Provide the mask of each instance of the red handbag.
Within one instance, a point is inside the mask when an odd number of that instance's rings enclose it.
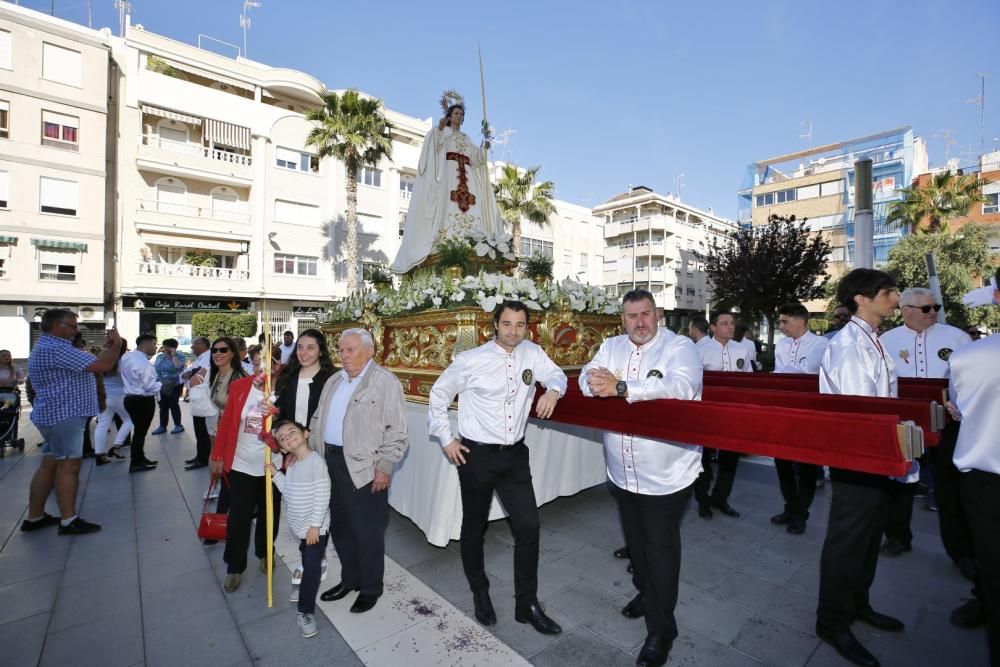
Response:
[[[228,514],[222,513],[213,513],[208,511],[208,505],[211,500],[211,492],[215,485],[219,480],[219,476],[211,475],[209,490],[206,496],[197,532],[198,537],[205,540],[225,541],[227,534]],[[228,479],[223,476],[222,477],[228,486]]]

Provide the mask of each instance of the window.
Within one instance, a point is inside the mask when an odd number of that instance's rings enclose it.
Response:
[[[42,145],[71,150],[78,150],[79,118],[42,110]]]
[[[356,177],[358,183],[373,187],[381,187],[381,170],[368,167],[365,167],[358,170]]]
[[[579,232],[579,238],[584,240],[589,238],[588,224],[584,221],[580,223],[578,228]]]
[[[166,179],[162,179],[156,183],[156,210],[161,213],[180,214],[184,214],[187,209],[187,191],[185,185],[181,182],[171,178]]]
[[[584,271],[588,270],[589,262],[589,258],[587,253],[580,253],[580,263],[579,265],[581,270]]]
[[[9,266],[11,253],[11,245],[0,241],[0,279],[6,278]]]
[[[0,209],[4,209],[8,208],[9,186],[9,174],[5,171],[0,171]]]
[[[302,256],[276,253],[274,256],[274,274],[293,275],[316,276],[317,272],[318,261],[316,257]]]
[[[520,255],[523,257],[530,257],[535,254],[539,254],[550,259],[553,259],[553,242],[522,237],[521,242]]]
[[[62,84],[80,87],[82,76],[81,53],[47,43],[43,43],[43,52],[42,75],[44,79]]]
[[[797,188],[796,199],[799,200],[808,199],[818,197],[820,192],[820,185],[818,184],[810,185]]]
[[[819,196],[822,197],[829,196],[842,193],[844,189],[844,183],[843,179],[827,182],[820,184],[820,192]]]
[[[77,215],[79,195],[77,182],[46,177],[40,177],[40,212],[73,216]]]
[[[995,214],[1000,212],[1000,193],[994,193],[990,194],[986,194],[983,206],[983,214]]]
[[[164,142],[183,144],[188,143],[188,132],[186,128],[181,128],[171,127],[165,124],[171,121],[162,121],[157,128],[157,132],[158,136],[161,141],[161,148]],[[167,147],[169,148],[169,143]]]
[[[403,210],[399,212],[398,229],[398,235],[401,239],[404,235],[405,224],[406,218],[406,214]]]
[[[239,212],[239,200],[237,195],[228,188],[223,187],[214,189],[211,193],[211,217],[218,220],[239,221],[245,221],[245,218],[241,219]]]
[[[776,197],[776,203],[783,203],[795,201],[795,196],[796,192],[794,188],[793,189],[783,190],[775,193]]]
[[[689,298],[694,297],[696,294],[696,290],[692,287],[687,287],[685,291],[685,296]]]
[[[414,178],[406,175],[400,175],[400,199],[403,201],[407,201],[412,198],[415,182]]]
[[[563,252],[563,262],[567,267],[571,267],[572,263],[572,252],[567,250]]]
[[[317,227],[321,225],[320,214],[320,210],[318,206],[296,202],[281,200],[275,200],[274,209],[274,221],[288,223],[306,225]]]
[[[65,281],[69,282],[76,281],[76,272],[79,255],[76,251],[39,250],[39,279],[46,281]]]
[[[7,69],[12,69],[11,48],[11,33],[8,31],[0,30],[0,68]]]
[[[314,172],[318,171],[319,165],[319,161],[318,157],[308,153],[277,147],[276,150],[276,166],[280,168],[296,171],[306,172],[310,171]]]
[[[9,102],[4,100],[0,100],[0,138],[9,138],[9,110],[10,112]]]

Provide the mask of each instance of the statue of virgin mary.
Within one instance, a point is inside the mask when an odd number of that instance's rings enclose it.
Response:
[[[464,238],[477,231],[489,237],[502,235],[504,228],[486,168],[488,143],[477,147],[461,129],[466,114],[462,97],[448,90],[442,97],[443,118],[425,137],[418,164],[418,173],[406,218],[400,249],[390,269],[396,273],[405,273],[423,262],[439,241],[446,237]]]

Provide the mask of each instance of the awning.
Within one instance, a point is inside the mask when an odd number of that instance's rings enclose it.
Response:
[[[202,125],[202,119],[188,115],[148,105],[141,105],[142,112],[148,114],[197,126]]]
[[[247,150],[251,150],[251,132],[249,128],[211,119],[205,118],[205,141],[230,147]]]
[[[153,233],[142,231],[141,238],[144,243],[172,247],[177,247],[233,253],[240,253],[247,241],[199,238],[194,238],[187,236]]]
[[[87,244],[85,243],[57,240],[33,238],[31,242],[34,247],[63,250],[70,250],[82,252],[87,252]]]
[[[14,236],[4,235],[0,234],[0,243],[16,245],[18,238]]]

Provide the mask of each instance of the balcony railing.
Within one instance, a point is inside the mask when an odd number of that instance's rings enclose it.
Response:
[[[143,145],[159,148],[165,151],[189,155],[199,156],[237,165],[251,166],[252,162],[250,155],[241,154],[188,142],[180,142],[162,138],[155,134],[143,134]]]
[[[202,207],[151,200],[139,199],[137,203],[136,213],[156,213],[228,222],[247,223],[251,222],[251,215],[242,212],[221,210],[210,207]]]
[[[139,261],[138,266],[138,272],[142,274],[172,277],[197,278],[202,278],[224,280],[249,280],[249,270],[179,264],[173,264],[165,262]]]

